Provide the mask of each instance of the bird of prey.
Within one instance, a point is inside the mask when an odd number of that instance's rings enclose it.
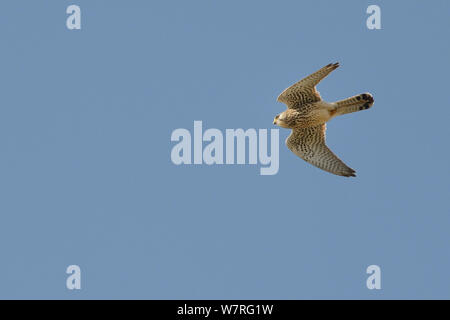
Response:
[[[349,167],[341,160],[327,147],[325,139],[326,126],[326,122],[337,116],[368,109],[373,105],[374,99],[370,93],[365,93],[332,103],[323,101],[319,93],[316,89],[316,85],[329,74],[334,70],[339,67],[339,63],[329,64],[312,74],[289,87],[280,94],[277,100],[287,105],[287,110],[281,113],[275,117],[273,123],[281,127],[292,129],[290,136],[286,139],[286,144],[291,151],[302,159],[319,168],[334,174],[347,177],[356,176],[354,170]]]

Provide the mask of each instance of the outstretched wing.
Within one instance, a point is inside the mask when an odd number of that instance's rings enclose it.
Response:
[[[277,101],[281,102],[286,104],[288,108],[296,108],[304,104],[309,103],[320,101],[321,97],[315,86],[330,73],[334,70],[339,67],[339,63],[335,63],[333,64],[329,64],[312,74],[303,79],[286,89],[278,96]]]
[[[320,125],[302,129],[293,129],[291,134],[286,141],[288,148],[295,154],[304,160],[319,168],[334,174],[347,177],[352,176],[356,176],[354,170],[349,167],[336,156],[327,146],[325,141],[326,123]]]

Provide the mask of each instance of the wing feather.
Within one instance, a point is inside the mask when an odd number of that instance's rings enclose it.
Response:
[[[325,139],[326,125],[325,123],[320,125],[302,129],[293,129],[291,134],[286,141],[288,148],[295,154],[304,160],[317,167],[324,170],[337,175],[349,177],[352,176],[356,176],[354,170],[349,167],[341,160],[327,147]]]
[[[320,93],[316,90],[315,86],[323,79],[334,70],[339,67],[339,63],[335,63],[333,64],[329,64],[326,66],[294,84],[286,89],[278,96],[277,101],[281,102],[286,104],[288,108],[296,108],[304,104],[314,102],[321,101]]]

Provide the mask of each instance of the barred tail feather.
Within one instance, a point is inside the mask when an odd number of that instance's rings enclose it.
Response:
[[[355,112],[368,109],[373,105],[374,101],[373,96],[367,92],[363,94],[357,95],[340,101],[336,102],[337,108],[337,115],[341,115]]]

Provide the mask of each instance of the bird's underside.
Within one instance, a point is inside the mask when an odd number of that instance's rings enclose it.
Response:
[[[274,123],[286,128],[293,129],[286,142],[289,149],[295,154],[304,160],[319,168],[334,174],[347,177],[355,176],[355,171],[349,167],[332,152],[326,145],[326,122],[339,115],[345,114],[367,109],[372,106],[374,101],[372,96],[367,93],[355,96],[333,103],[324,102],[316,89],[316,85],[331,72],[340,66],[337,62],[326,66],[296,83],[285,90],[281,93],[277,100],[286,104],[288,109],[274,119]]]

